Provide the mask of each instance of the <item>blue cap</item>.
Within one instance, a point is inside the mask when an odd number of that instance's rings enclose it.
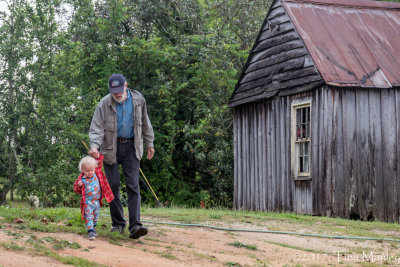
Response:
[[[125,81],[126,83],[125,77],[121,74],[112,74],[112,75],[109,79],[109,92],[112,94],[117,93],[121,93],[124,91]]]

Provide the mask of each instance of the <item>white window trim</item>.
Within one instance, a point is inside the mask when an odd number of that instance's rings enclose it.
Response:
[[[309,162],[310,166],[309,170],[311,171],[311,158],[312,136],[312,111],[311,100],[300,100],[302,101],[297,101],[291,104],[291,160],[292,178],[295,180],[311,180],[311,176],[310,172],[297,172],[297,157],[295,148],[296,138],[296,110],[300,108],[309,107],[310,107],[310,151]]]

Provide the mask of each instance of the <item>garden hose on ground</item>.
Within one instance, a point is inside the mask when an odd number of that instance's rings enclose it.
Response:
[[[142,222],[154,224],[160,224],[180,226],[201,227],[206,228],[225,231],[233,231],[246,232],[265,233],[280,234],[295,235],[313,237],[325,238],[338,239],[349,239],[364,240],[385,241],[400,242],[400,239],[379,238],[369,237],[346,236],[335,236],[327,235],[311,234],[294,232],[282,231],[263,230],[247,229],[243,229],[229,228],[213,226],[198,224],[178,223],[170,222],[162,222],[142,220]]]
[[[245,229],[230,228],[213,226],[206,225],[200,224],[178,223],[174,222],[162,222],[145,220],[141,220],[142,223],[158,224],[178,226],[199,227],[225,231],[248,232],[263,233],[282,234],[291,235],[295,235],[311,237],[325,238],[336,239],[343,239],[364,240],[383,241],[400,242],[400,239],[380,238],[369,237],[347,236],[341,236],[337,235],[335,236],[327,235],[311,234],[294,232],[282,231],[265,230]],[[100,214],[105,216],[109,216],[111,215],[105,214]]]
[[[157,205],[160,206],[160,203],[158,198],[151,186],[146,177],[140,167],[139,169],[141,174],[144,179],[146,185],[152,193],[155,198],[157,202]],[[89,148],[86,143],[82,140],[81,140],[83,144],[87,150],[88,152],[89,150]]]
[[[264,230],[248,229],[243,229],[231,228],[212,226],[200,224],[181,223],[171,222],[164,222],[145,220],[141,220],[142,223],[158,224],[178,226],[199,227],[225,231],[247,232],[264,233],[278,234],[295,235],[311,237],[325,238],[336,239],[343,239],[364,240],[383,241],[400,242],[400,239],[381,238],[367,237],[351,236],[327,235],[311,234],[295,232],[283,231]],[[100,214],[106,216],[111,216],[108,214]]]

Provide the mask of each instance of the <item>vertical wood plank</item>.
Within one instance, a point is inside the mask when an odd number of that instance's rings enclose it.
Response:
[[[395,111],[396,113],[395,105],[394,90],[383,90],[381,100],[382,98],[382,114],[381,121],[382,119],[383,141],[383,166],[384,188],[384,203],[387,208],[386,213],[386,218],[388,222],[393,222],[397,216],[397,210],[394,204],[398,202],[395,198],[395,186],[394,182],[396,174],[395,170],[396,164],[394,161],[395,159],[395,149],[397,148],[396,137],[396,127],[393,127],[393,123],[395,120]]]
[[[263,197],[262,190],[262,172],[263,162],[262,149],[263,145],[262,132],[262,104],[258,102],[257,107],[257,114],[258,120],[257,127],[258,137],[257,151],[258,149],[257,156],[257,169],[258,173],[257,178],[257,191],[258,195],[256,201],[256,210],[258,211],[262,210],[262,201]]]
[[[333,106],[334,113],[333,114],[334,118],[333,125],[333,143],[334,148],[332,152],[332,174],[335,178],[334,185],[334,203],[333,212],[334,216],[344,217],[345,212],[344,195],[344,182],[343,161],[344,157],[343,152],[343,134],[344,130],[343,125],[342,90],[343,89],[336,89]]]
[[[355,180],[355,175],[354,166],[357,153],[355,144],[356,142],[356,131],[355,127],[356,123],[355,113],[356,115],[355,106],[356,101],[355,98],[355,91],[352,89],[346,89],[344,93],[343,104],[343,112],[346,116],[346,120],[344,120],[344,127],[345,131],[343,135],[344,161],[345,200],[346,210],[346,217],[349,218],[352,210],[356,209],[356,194],[353,189],[354,189],[353,185]]]
[[[243,110],[243,140],[244,138],[243,147],[243,172],[242,193],[242,201],[241,205],[242,209],[246,209],[247,207],[247,201],[248,179],[248,158],[249,152],[248,150],[249,146],[248,141],[249,143],[248,132],[248,124],[247,120],[248,116],[248,109],[246,105]]]
[[[249,118],[248,116],[249,124],[249,128],[248,126],[249,134],[249,163],[248,161],[249,167],[249,184],[248,182],[249,188],[247,198],[247,210],[253,210],[253,195],[252,197],[254,190],[254,159],[255,161],[254,154],[254,131],[253,126],[254,128],[254,114],[253,105],[249,105]]]
[[[247,156],[248,154],[247,161],[247,181],[246,186],[247,184],[246,197],[246,210],[251,210],[251,201],[252,185],[253,181],[252,180],[253,170],[252,166],[253,160],[253,141],[251,128],[252,126],[252,121],[251,117],[252,115],[252,111],[251,106],[247,106],[248,115],[247,116],[247,121],[248,123],[246,128],[247,130]]]
[[[370,190],[371,170],[370,172],[371,164],[371,156],[368,137],[370,135],[369,116],[370,109],[369,108],[368,91],[364,90],[356,90],[356,118],[357,140],[357,151],[358,153],[356,171],[357,169],[356,181],[358,205],[358,212],[360,219],[365,220],[368,218],[369,214],[368,210],[372,210],[371,202]]]
[[[321,89],[313,91],[312,96],[313,100],[311,106],[311,149],[312,147],[311,154],[311,159],[310,174],[312,179],[311,184],[313,189],[312,192],[312,214],[318,215],[322,214],[320,213],[318,201],[319,203],[320,182],[319,184],[320,179],[319,166],[319,134],[320,136],[319,129],[320,131],[319,120],[320,122],[319,116],[321,116],[320,112],[320,93]]]
[[[276,148],[275,150],[276,145],[275,130],[276,126],[275,119],[275,113],[276,109],[273,101],[271,104],[271,138],[270,146],[271,172],[271,200],[272,208],[271,206],[272,211],[277,209],[276,198],[276,194],[277,190],[276,185],[276,155]]]
[[[240,209],[240,195],[241,197],[240,185],[243,178],[242,176],[242,172],[241,149],[242,144],[241,135],[242,124],[241,123],[241,108],[237,108],[236,110],[237,130],[237,136],[238,140],[237,147],[236,152],[237,150],[237,158],[238,162],[237,171],[238,169],[237,175],[237,179],[235,185],[236,188],[233,190],[236,192],[235,199],[235,204],[234,206],[236,210]]]
[[[307,194],[307,209],[306,214],[313,214],[313,207],[312,205],[313,199],[312,200],[313,195],[312,188],[313,190],[312,185],[311,181],[307,183],[307,189],[308,187]]]
[[[325,131],[324,139],[325,138],[324,144],[326,148],[324,152],[325,177],[324,178],[325,185],[323,189],[325,192],[325,211],[327,216],[332,216],[332,193],[334,189],[333,186],[332,165],[332,151],[333,141],[332,130],[333,118],[332,120],[333,107],[332,98],[334,93],[332,88],[327,87],[325,91],[324,98],[324,107],[325,105],[324,122],[323,127]]]
[[[267,128],[267,142],[266,146],[267,158],[267,187],[267,209],[268,211],[272,211],[272,188],[272,165],[271,152],[272,148],[271,143],[271,115],[272,111],[270,102],[269,102],[267,103],[266,104],[266,112],[267,110],[266,116],[267,122],[266,120]]]
[[[369,139],[371,140],[370,151],[371,155],[372,175],[372,186],[373,210],[374,218],[380,220],[384,220],[385,216],[384,207],[383,209],[384,201],[384,193],[383,174],[382,149],[382,131],[381,108],[381,92],[377,90],[369,90],[369,105],[370,109],[369,112],[370,128]]]
[[[400,199],[399,201],[400,195],[400,140],[399,142],[400,136],[400,91],[398,90],[394,90],[395,94],[395,104],[396,110],[395,114],[396,134],[397,148],[395,156],[397,164],[396,171],[395,181],[396,187],[396,194],[395,198],[397,202],[396,204],[397,210],[397,215],[394,221],[400,223]]]
[[[326,104],[325,100],[326,96],[326,89],[325,87],[320,90],[320,101],[318,121],[319,127],[319,132],[318,141],[319,149],[318,156],[319,154],[318,163],[319,174],[318,178],[319,196],[317,204],[318,210],[321,214],[326,215],[326,203],[325,205],[326,197],[326,180],[325,149],[325,133],[326,135],[325,126],[325,118],[326,108],[325,104]]]
[[[254,128],[254,158],[255,156],[254,163],[254,193],[253,199],[254,197],[253,204],[253,210],[257,211],[258,210],[259,210],[259,174],[259,138],[259,120],[258,103],[254,103],[254,118],[255,120],[253,130]]]
[[[233,210],[237,209],[237,195],[238,173],[239,162],[238,159],[238,128],[237,123],[238,125],[238,120],[237,113],[238,115],[237,108],[233,110],[233,137],[234,157],[234,179],[233,183],[234,187],[233,196]]]
[[[290,170],[291,164],[291,119],[290,121],[291,113],[291,104],[290,97],[286,97],[285,104],[285,141],[286,139],[285,146],[286,155],[285,153],[286,160],[285,165],[286,187],[285,185],[286,190],[287,206],[286,211],[291,211],[293,210],[292,191],[294,184],[293,184]]]
[[[279,118],[280,140],[279,144],[280,148],[280,154],[279,156],[281,160],[279,161],[280,175],[276,178],[281,180],[280,181],[281,185],[280,197],[282,205],[281,207],[281,211],[285,211],[286,209],[287,198],[286,193],[286,172],[285,174],[286,167],[286,163],[287,157],[285,149],[285,143],[289,141],[285,138],[285,130],[287,126],[285,123],[285,106],[284,101],[285,99],[283,97],[279,99]]]
[[[281,180],[281,155],[280,146],[281,138],[280,131],[281,133],[280,120],[280,103],[278,99],[274,99],[275,111],[275,130],[276,132],[275,136],[275,140],[276,154],[275,152],[274,157],[275,164],[274,166],[276,175],[272,178],[275,180],[276,190],[276,195],[275,199],[276,203],[276,208],[279,212],[280,211],[282,210],[281,185],[282,181]]]
[[[267,139],[266,118],[266,114],[265,103],[262,103],[261,108],[261,116],[262,142],[262,147],[261,145],[262,151],[262,159],[261,163],[262,169],[262,184],[261,182],[262,188],[261,209],[261,210],[266,211],[267,209],[267,204],[266,200],[267,196],[266,197],[267,191],[267,168],[266,170],[267,162],[266,152],[267,146]]]

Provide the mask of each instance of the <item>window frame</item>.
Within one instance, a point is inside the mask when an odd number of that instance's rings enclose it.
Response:
[[[311,99],[306,99],[308,100],[303,100],[292,103],[291,108],[291,154],[292,178],[296,181],[311,180],[311,164],[312,130],[312,110]],[[298,141],[296,134],[297,130],[296,125],[297,127],[297,118],[296,114],[298,109],[306,108],[308,107],[310,111],[309,122],[309,135],[310,136]],[[299,172],[298,162],[299,156],[296,150],[296,144],[304,143],[309,141],[309,147],[308,162],[309,172]]]

